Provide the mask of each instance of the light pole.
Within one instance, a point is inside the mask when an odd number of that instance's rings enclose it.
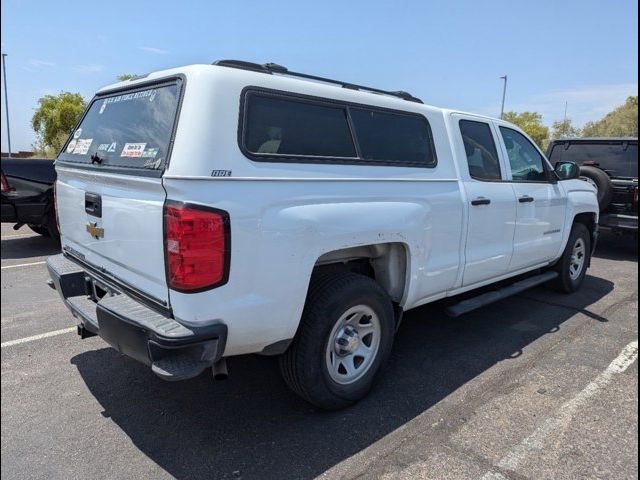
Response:
[[[507,83],[507,74],[499,78],[504,80],[503,92],[500,117],[502,120],[504,116],[504,110],[506,93]]]
[[[8,54],[2,53],[2,64],[4,83],[5,98],[6,116],[7,126],[6,124],[7,129],[8,149],[9,157],[11,157],[11,146],[10,137],[9,116],[8,101],[7,90],[6,71],[5,58]]]

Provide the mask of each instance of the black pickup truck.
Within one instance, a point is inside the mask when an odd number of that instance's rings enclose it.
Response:
[[[25,225],[38,234],[51,237],[54,241],[59,241],[59,235],[56,218],[54,196],[54,185],[56,178],[53,160],[35,159],[2,158],[0,163],[1,177],[1,222],[13,223],[16,230]]]
[[[553,163],[561,161],[571,161],[580,165],[582,178],[597,187],[600,210],[600,226],[618,233],[633,233],[637,235],[638,229],[638,138],[566,138],[551,141],[547,153],[549,160]]]

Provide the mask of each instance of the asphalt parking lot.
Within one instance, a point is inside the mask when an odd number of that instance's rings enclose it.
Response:
[[[538,479],[591,478],[629,479],[638,478],[637,245],[633,239],[604,236],[582,291],[568,297],[540,287],[457,319],[446,318],[440,305],[423,307],[406,314],[387,373],[368,398],[349,410],[332,413],[318,412],[286,389],[273,358],[250,356],[229,360],[230,379],[216,383],[207,374],[183,383],[165,383],[143,366],[107,347],[98,337],[81,341],[72,330],[76,322],[47,284],[45,258],[56,250],[48,240],[23,229],[16,231],[2,224],[2,324],[2,479],[176,478],[283,479],[312,478]]]

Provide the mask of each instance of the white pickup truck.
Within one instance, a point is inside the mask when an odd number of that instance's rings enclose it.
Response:
[[[480,288],[476,296],[448,302],[448,314],[457,315],[543,282],[569,293],[583,282],[597,236],[598,206],[593,186],[579,179],[577,166],[566,162],[552,167],[536,145],[517,127],[501,120],[428,106],[406,92],[392,92],[289,71],[281,65],[222,61],[156,72],[99,90],[56,160],[56,198],[62,253],[48,259],[51,283],[78,320],[81,337],[97,335],[122,352],[148,365],[155,374],[170,381],[193,377],[212,367],[215,376],[226,376],[226,357],[252,353],[280,356],[283,376],[293,390],[320,408],[335,409],[351,405],[367,393],[389,354],[403,311]],[[501,289],[481,289],[500,281]]]

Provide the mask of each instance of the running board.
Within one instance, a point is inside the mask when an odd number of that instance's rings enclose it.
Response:
[[[554,279],[558,277],[558,273],[553,271],[549,271],[517,282],[495,291],[488,292],[447,307],[445,311],[448,316],[457,317],[461,315],[514,295],[531,288]]]

